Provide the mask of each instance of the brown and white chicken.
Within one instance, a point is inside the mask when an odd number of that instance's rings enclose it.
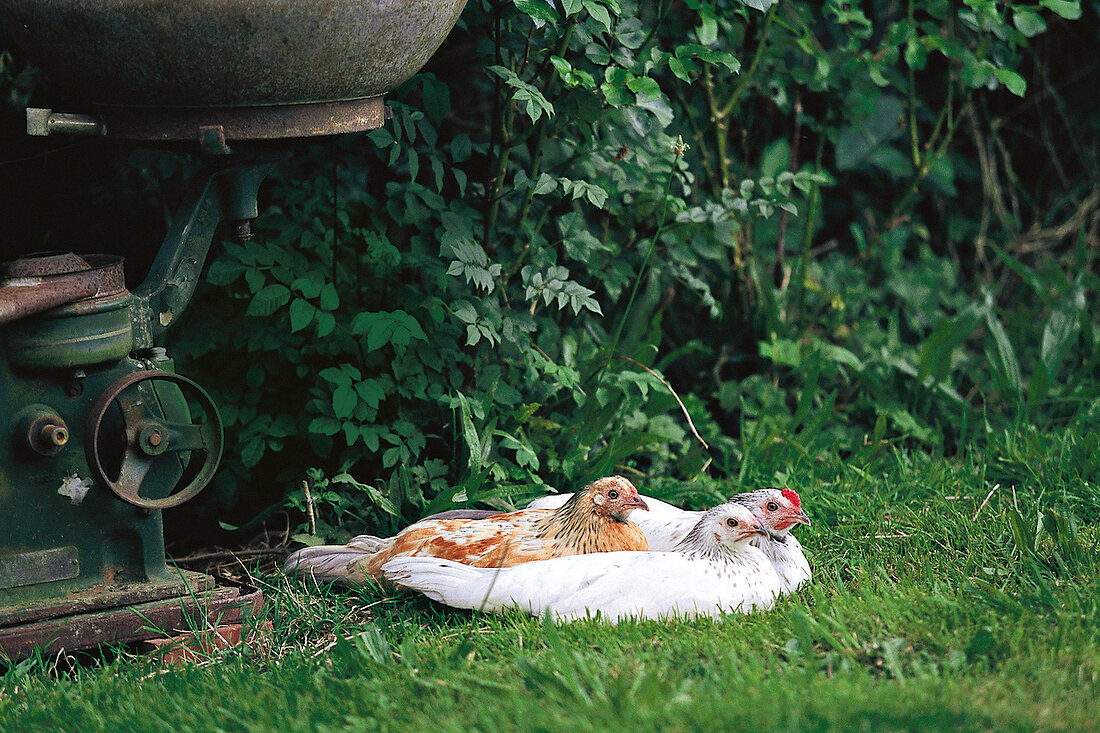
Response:
[[[556,509],[525,509],[481,519],[432,519],[419,521],[389,539],[364,534],[354,538],[345,545],[308,547],[293,553],[284,564],[283,572],[310,576],[321,582],[336,581],[359,585],[382,578],[381,568],[387,561],[400,557],[437,557],[476,567],[508,567],[531,561],[578,554],[629,550],[644,551],[649,549],[645,534],[628,518],[633,509],[649,509],[631,482],[620,476],[610,476],[593,481]]]
[[[706,511],[671,552],[615,552],[554,558],[503,569],[475,568],[438,558],[412,557],[398,558],[387,563],[382,571],[391,582],[421,592],[433,600],[455,607],[499,612],[515,608],[539,617],[549,613],[557,620],[568,621],[599,615],[612,623],[627,618],[655,618],[709,616],[771,608],[782,589],[782,581],[763,552],[750,544],[753,537],[767,537],[767,531],[749,509],[733,501]]]

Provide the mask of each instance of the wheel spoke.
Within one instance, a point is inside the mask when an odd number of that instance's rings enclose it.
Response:
[[[170,451],[201,450],[209,451],[209,436],[204,429],[205,425],[161,422],[162,426],[167,429],[169,438],[168,445]]]
[[[118,480],[113,484],[116,491],[128,497],[139,498],[141,486],[152,465],[152,460],[146,458],[135,451],[126,450],[120,470]]]

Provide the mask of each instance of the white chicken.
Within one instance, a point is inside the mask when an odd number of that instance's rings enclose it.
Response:
[[[762,551],[748,543],[752,538],[766,536],[767,531],[748,509],[734,501],[706,511],[687,535],[672,552],[623,551],[569,556],[531,562],[503,569],[476,568],[437,558],[411,557],[393,559],[382,566],[383,575],[392,582],[422,592],[431,599],[454,607],[494,611],[516,608],[536,616],[549,612],[556,620],[567,621],[598,615],[606,619],[708,616],[770,608],[782,590],[781,579]]]
[[[800,496],[794,490],[769,488],[747,492],[733,496],[730,501],[748,508],[761,522],[768,531],[767,537],[754,537],[752,544],[761,549],[773,564],[783,583],[783,593],[792,593],[812,578],[812,572],[801,545],[789,531],[797,524],[810,525],[810,521],[801,506]],[[642,495],[650,511],[644,514],[636,513],[631,517],[645,534],[651,551],[662,551],[674,549],[688,534],[705,512],[684,510],[661,500]],[[527,508],[552,508],[563,504],[573,495],[568,493],[541,497],[530,502]]]

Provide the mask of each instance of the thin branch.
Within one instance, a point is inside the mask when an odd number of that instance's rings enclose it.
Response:
[[[171,561],[179,565],[185,563],[190,564],[215,560],[238,560],[243,557],[256,557],[281,554],[286,552],[285,548],[278,547],[270,548],[220,551],[194,554],[179,558],[175,558]]]
[[[308,529],[310,535],[316,536],[316,519],[314,505],[315,501],[309,486],[308,481],[303,480],[302,487],[304,491],[307,507]]]
[[[794,92],[793,110],[794,114],[794,126],[787,170],[792,174],[797,171],[799,163],[799,150],[802,133],[802,113],[801,90],[797,86]],[[778,226],[776,249],[776,259],[774,268],[773,279],[776,289],[781,288],[784,278],[784,261],[785,239],[788,225],[789,213],[788,209],[782,209]]]
[[[627,361],[643,369],[652,375],[665,386],[676,401],[684,415],[691,431],[694,436],[705,449],[709,450],[709,446],[698,432],[686,407],[676,392],[668,381],[656,371],[649,367],[628,356],[622,355],[616,355],[617,358]]]

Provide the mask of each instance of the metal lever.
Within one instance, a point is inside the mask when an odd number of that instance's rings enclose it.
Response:
[[[106,136],[107,132],[106,125],[96,116],[66,113],[55,113],[52,109],[38,108],[27,108],[26,113],[27,126],[26,131],[29,136],[47,136],[53,133]]]

